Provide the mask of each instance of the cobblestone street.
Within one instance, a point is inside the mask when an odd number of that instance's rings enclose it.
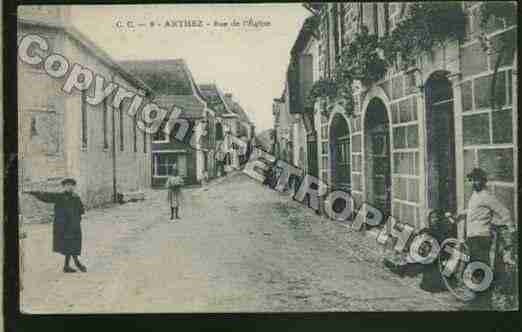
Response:
[[[165,191],[150,191],[145,201],[89,210],[83,218],[84,245],[82,258],[89,269],[87,273],[63,274],[62,269],[63,257],[51,252],[51,224],[32,224],[23,226],[26,237],[21,240],[23,289],[21,295],[22,311],[33,313],[165,312],[351,311],[456,310],[460,305],[447,293],[434,295],[418,289],[418,279],[400,278],[383,268],[375,241],[338,223],[320,217],[291,200],[290,196],[281,194],[259,184],[245,175],[236,173],[202,187],[185,189],[185,201],[180,213],[182,220],[170,223]]]

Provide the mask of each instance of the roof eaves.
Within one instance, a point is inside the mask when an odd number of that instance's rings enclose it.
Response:
[[[179,59],[183,69],[188,76],[195,96],[204,104],[205,108],[207,108],[207,104],[203,95],[199,89],[189,68],[184,59],[180,58],[182,59]]]
[[[146,90],[149,94],[153,93],[153,90],[139,78],[132,75],[112,59],[113,58],[77,29],[71,26],[66,26],[60,23],[54,23],[43,21],[33,18],[29,19],[25,18],[18,18],[18,22],[22,24],[43,26],[62,30],[71,37],[77,41],[99,59],[108,66],[120,74],[126,79],[135,84],[140,88]]]

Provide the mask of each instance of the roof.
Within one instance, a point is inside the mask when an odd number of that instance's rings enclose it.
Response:
[[[219,88],[216,84],[200,84],[198,87],[207,103],[218,115],[230,114],[232,111],[229,106],[225,101],[225,98]]]
[[[128,71],[115,61],[109,55],[86,36],[78,30],[72,26],[56,22],[51,22],[34,18],[24,18],[18,17],[17,21],[18,24],[27,25],[42,26],[48,28],[61,30],[70,37],[75,40],[94,56],[107,66],[109,67],[118,73],[125,79],[131,83],[144,90],[149,94],[154,93],[154,90],[139,78]]]
[[[224,95],[224,99],[223,99],[227,108],[230,112],[229,114],[234,117],[238,117],[239,116],[235,110],[234,102],[232,99],[232,94],[228,93],[227,93],[225,94]]]
[[[178,59],[173,60],[149,60],[127,61],[121,61],[120,64],[130,72],[143,80],[159,94],[164,95],[190,95],[194,94],[192,87],[190,78],[184,67],[183,63]]]
[[[205,106],[198,100],[192,96],[188,95],[158,95],[153,100],[157,105],[167,110],[171,110],[173,106],[177,106],[182,109],[180,117],[187,118],[196,118],[203,117]]]
[[[251,123],[251,122],[248,115],[244,109],[236,102],[232,102],[234,103],[234,107],[233,111],[237,114],[239,115],[239,119],[245,122]]]
[[[186,117],[201,117],[206,107],[203,95],[195,83],[191,73],[188,67],[183,59],[172,59],[168,60],[138,60],[124,61],[120,62],[123,67],[133,74],[139,77],[155,90],[157,97],[153,100],[159,105],[168,109],[175,105],[181,107],[183,111],[182,115]]]
[[[258,134],[255,138],[256,146],[260,146],[264,151],[269,152],[272,150],[273,141],[273,137],[275,130],[273,129],[267,129]]]
[[[291,51],[291,56],[294,57],[300,54],[305,49],[307,44],[312,36],[314,35],[314,31],[318,28],[319,22],[319,18],[316,16],[311,16],[306,18],[303,24],[293,45]]]

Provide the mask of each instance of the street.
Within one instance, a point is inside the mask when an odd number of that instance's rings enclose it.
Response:
[[[180,211],[181,220],[170,223],[165,190],[150,190],[145,201],[89,210],[83,218],[83,250],[81,258],[88,268],[88,273],[63,274],[63,256],[51,252],[51,224],[30,224],[21,226],[26,237],[21,240],[22,270],[21,311],[30,313],[179,312],[336,311],[361,311],[458,310],[459,304],[448,292],[433,295],[418,288],[419,279],[399,277],[383,268],[377,244],[367,236],[319,216],[292,200],[290,196],[273,191],[241,173],[235,173],[200,187],[184,189],[185,201]]]

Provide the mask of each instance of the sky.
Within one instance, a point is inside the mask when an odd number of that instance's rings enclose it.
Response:
[[[71,23],[89,37],[116,60],[174,59],[179,58],[185,59],[197,83],[216,83],[222,91],[232,93],[234,99],[240,103],[255,123],[257,132],[273,127],[272,110],[272,100],[281,96],[284,86],[285,75],[290,56],[290,50],[304,21],[310,14],[300,3],[291,4],[203,4],[96,6],[73,6],[71,12]],[[186,21],[202,21],[203,27],[174,26],[174,21]],[[242,24],[250,20],[270,23],[255,27]],[[215,26],[216,22],[228,22],[228,27]],[[234,20],[238,22],[240,26],[230,26]],[[161,26],[150,27],[151,21]],[[171,26],[166,26],[167,20]]]

